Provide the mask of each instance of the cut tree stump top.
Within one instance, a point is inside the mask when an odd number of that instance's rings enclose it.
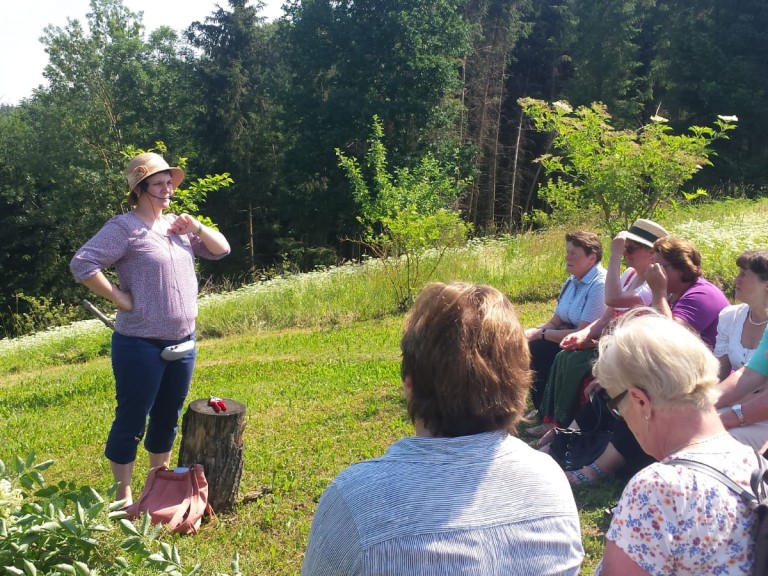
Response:
[[[196,413],[217,416],[225,416],[239,414],[245,412],[246,408],[244,404],[228,398],[222,398],[222,399],[227,407],[227,411],[216,412],[212,407],[208,405],[208,398],[193,400],[189,405],[189,409]]]

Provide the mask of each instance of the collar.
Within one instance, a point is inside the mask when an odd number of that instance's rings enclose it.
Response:
[[[576,278],[572,276],[573,280],[581,284],[590,284],[601,275],[605,273],[605,269],[603,268],[601,264],[597,264],[590,269],[590,270],[581,280],[577,280]]]

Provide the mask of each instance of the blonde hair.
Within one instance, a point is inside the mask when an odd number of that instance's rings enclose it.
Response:
[[[525,408],[532,377],[528,347],[524,332],[511,303],[502,293],[493,287],[455,282],[450,284],[434,283],[427,285],[418,296],[406,320],[401,343],[402,357],[401,376],[410,377],[412,385],[408,408],[412,422],[419,418],[434,436],[455,437],[503,429],[513,434]]]
[[[628,388],[635,387],[644,390],[655,403],[672,407],[692,404],[702,410],[709,409],[716,401],[719,394],[717,387],[719,363],[707,346],[695,333],[683,325],[660,314],[653,309],[641,307],[632,310],[623,315],[608,334],[603,335],[599,342],[599,356],[593,367],[593,373],[603,387],[614,397]]]

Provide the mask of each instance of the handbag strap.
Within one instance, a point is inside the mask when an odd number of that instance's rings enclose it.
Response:
[[[182,524],[185,514],[189,514],[189,508],[193,491],[193,486],[191,478],[195,476],[194,475],[191,470],[186,473],[188,477],[184,483],[186,487],[185,497],[181,503],[177,506],[173,516],[169,523],[172,527],[177,527]]]
[[[754,508],[758,502],[756,496],[735,482],[730,478],[719,470],[707,464],[697,461],[688,459],[676,458],[665,463],[671,465],[680,465],[707,475],[719,481],[740,497],[750,508]],[[762,465],[762,458],[758,456],[760,463],[760,470],[763,470]]]

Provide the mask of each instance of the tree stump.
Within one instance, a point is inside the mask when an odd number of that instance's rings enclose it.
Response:
[[[230,399],[224,399],[228,411],[215,412],[208,404],[208,399],[199,399],[191,402],[182,419],[182,436],[178,462],[179,466],[203,465],[209,488],[209,503],[214,512],[223,512],[231,509],[237,498],[242,473],[243,459],[243,432],[245,425],[245,405]]]

